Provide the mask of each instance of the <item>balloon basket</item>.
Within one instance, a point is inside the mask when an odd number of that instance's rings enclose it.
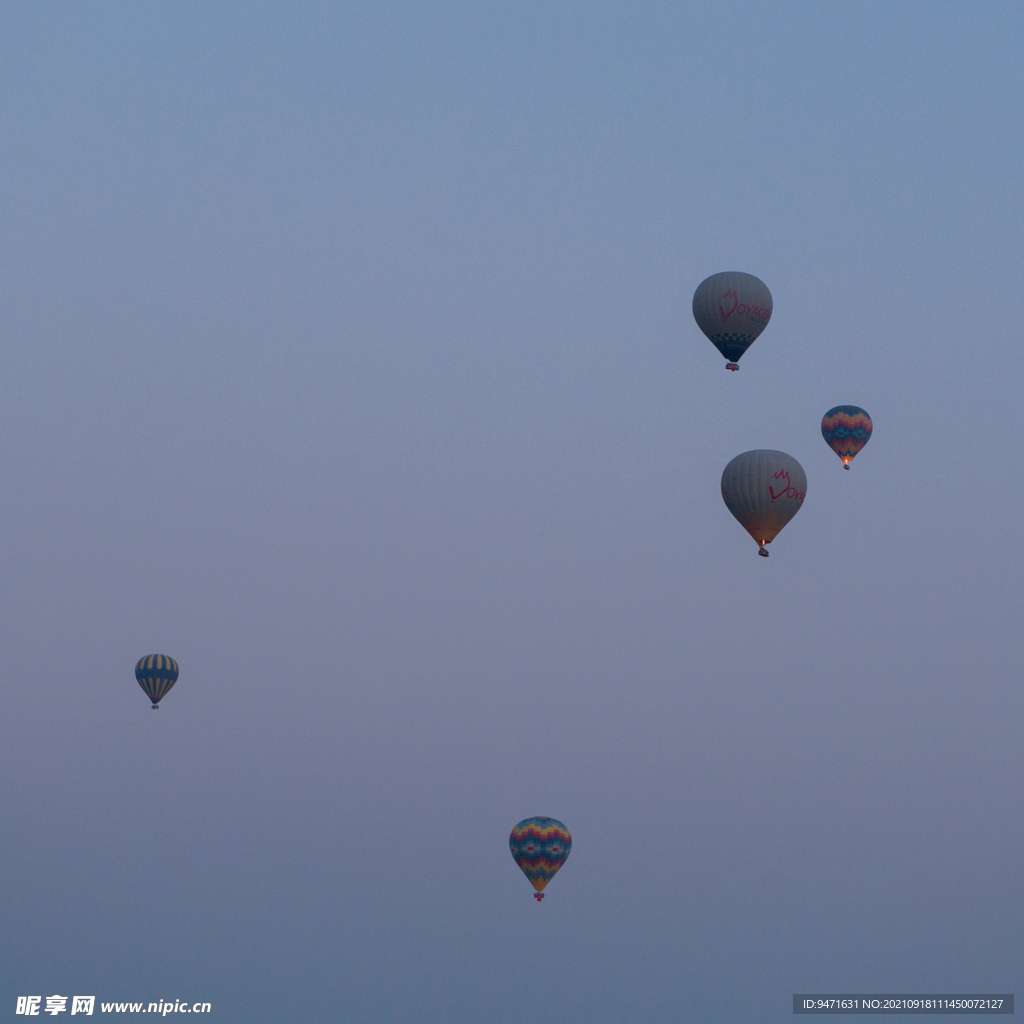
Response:
[[[544,892],[537,892],[533,894],[535,899],[539,904],[543,900],[544,896]]]
[[[769,557],[769,553],[767,549],[763,546],[759,548],[758,554],[763,557]]]
[[[726,362],[726,369],[730,371],[734,372],[738,371],[739,367],[737,363],[731,362]]]

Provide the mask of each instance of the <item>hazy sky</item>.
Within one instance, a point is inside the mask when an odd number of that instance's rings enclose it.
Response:
[[[0,9],[0,633],[0,1020],[13,1020],[17,995],[95,995],[98,1001],[210,1000],[217,1022],[561,1022],[790,1021],[794,991],[1024,992],[1022,597],[1021,310],[1024,299],[1024,18],[1019,4],[396,3],[176,3],[6,3]],[[786,450],[807,470],[807,501],[765,558],[723,505],[718,484],[726,462],[752,447]],[[732,268],[761,276],[775,297],[771,323],[733,375],[691,319],[691,295],[704,276]],[[507,850],[510,827],[528,815],[554,815],[573,831],[573,853],[539,907]],[[860,404],[874,418],[874,437],[847,473],[819,435],[821,415],[834,404]],[[156,713],[135,682],[133,663],[151,651],[176,657],[182,677]]]

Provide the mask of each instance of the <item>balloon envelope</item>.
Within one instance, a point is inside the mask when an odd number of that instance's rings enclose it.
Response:
[[[524,819],[513,828],[509,838],[510,849],[517,864],[532,884],[540,899],[540,893],[566,860],[571,850],[572,838],[565,825],[553,818],[540,816]]]
[[[873,427],[871,419],[866,411],[857,406],[845,405],[832,408],[824,416],[821,425],[822,435],[829,446],[843,462],[845,468],[849,469],[849,463],[866,444],[870,438]]]
[[[729,510],[759,544],[759,553],[767,555],[765,548],[794,516],[802,505],[806,490],[806,476],[800,464],[788,454],[772,450],[753,450],[738,455],[726,466],[721,479],[722,496]]]
[[[135,668],[136,679],[143,690],[151,700],[153,708],[157,708],[160,701],[174,685],[179,675],[179,667],[175,660],[165,655],[153,654],[140,659]]]
[[[710,276],[699,285],[693,296],[693,315],[699,327],[730,363],[735,364],[768,324],[772,313],[772,296],[766,285],[755,276],[740,272],[724,272]]]

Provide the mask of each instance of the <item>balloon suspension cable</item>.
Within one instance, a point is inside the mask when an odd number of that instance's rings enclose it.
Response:
[[[731,361],[726,363],[726,369],[733,372],[738,371],[739,367],[737,363]]]
[[[759,547],[758,554],[763,557],[769,557],[769,552],[763,545]]]
[[[544,896],[544,892],[534,892],[534,897],[539,904],[543,900]]]

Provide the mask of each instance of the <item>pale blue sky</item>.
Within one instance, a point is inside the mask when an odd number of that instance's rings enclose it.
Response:
[[[0,565],[4,586],[0,704],[0,1018],[25,994],[212,1001],[215,1021],[563,1022],[788,1021],[793,991],[1024,991],[1022,769],[1020,466],[1024,19],[1018,4],[584,4],[8,3],[0,12]],[[761,446],[789,451],[807,470],[807,502],[765,559],[722,504],[718,478],[734,454]],[[704,276],[729,268],[760,275],[775,297],[772,322],[732,375],[691,319],[691,295]],[[569,825],[573,854],[538,907],[506,847],[513,823],[543,813]],[[847,474],[819,436],[821,414],[848,402],[870,411],[876,434]],[[132,677],[136,658],[159,650],[180,661],[181,680],[155,714]]]

